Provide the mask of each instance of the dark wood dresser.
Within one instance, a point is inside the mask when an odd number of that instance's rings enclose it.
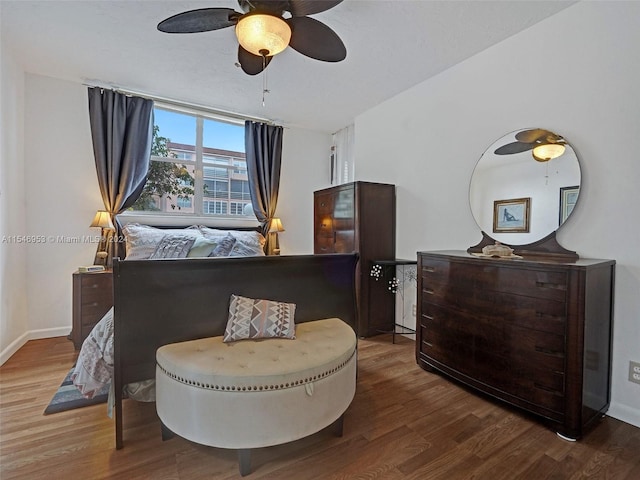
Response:
[[[580,259],[575,261],[479,258],[463,251],[418,252],[418,316],[416,354],[418,364],[427,371],[437,370],[478,390],[539,416],[561,435],[570,439],[580,438],[587,426],[607,411],[610,401],[612,322],[615,260]]]
[[[75,272],[73,275],[73,318],[72,331],[69,337],[73,342],[75,349],[80,349],[84,340],[88,335],[96,324],[113,305],[113,280],[111,271],[102,271],[104,272],[86,273]]]
[[[395,185],[357,181],[314,192],[314,254],[347,253],[355,252],[360,255],[356,275],[356,290],[358,301],[358,336],[365,337],[386,331],[391,332],[395,321],[395,295],[390,295],[384,283],[371,281],[370,273],[374,260],[395,260],[396,215]]]

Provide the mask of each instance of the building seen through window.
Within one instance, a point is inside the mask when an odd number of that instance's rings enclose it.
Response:
[[[140,197],[131,210],[169,214],[183,214],[246,217],[254,217],[250,196],[244,148],[244,126],[215,120],[202,115],[174,111],[162,108],[154,108],[154,131],[150,166],[147,183]]]

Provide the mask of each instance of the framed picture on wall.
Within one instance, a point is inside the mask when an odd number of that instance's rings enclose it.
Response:
[[[531,198],[517,198],[519,199],[498,200],[494,201],[493,228],[493,233],[528,233],[530,228],[530,214]]]
[[[559,222],[559,225],[562,225],[567,218],[571,213],[577,201],[579,193],[579,186],[571,186],[569,187],[564,187],[560,188]]]

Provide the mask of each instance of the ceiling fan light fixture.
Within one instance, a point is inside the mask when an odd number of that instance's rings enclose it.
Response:
[[[549,143],[536,146],[533,150],[532,153],[535,160],[541,162],[545,162],[550,160],[561,156],[565,151],[565,147],[563,144],[555,143]]]
[[[249,52],[257,56],[273,56],[283,51],[289,44],[291,37],[291,29],[287,23],[281,18],[274,15],[262,13],[251,13],[243,16],[239,19],[235,27],[236,35],[241,46]]]

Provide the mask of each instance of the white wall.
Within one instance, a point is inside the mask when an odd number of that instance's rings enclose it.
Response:
[[[24,186],[25,171],[24,167],[23,136],[24,114],[23,110],[24,92],[24,73],[2,41],[0,61],[0,194],[0,364],[20,347],[25,340],[24,336],[27,332],[26,259],[27,244],[17,242],[25,232],[26,216]]]
[[[27,276],[28,280],[29,328],[33,331],[48,331],[52,335],[68,335],[72,315],[71,302],[72,296],[71,275],[79,265],[92,264],[97,244],[88,240],[100,233],[89,226],[97,209],[103,208],[97,184],[89,126],[86,88],[63,80],[26,74],[25,127],[25,162],[27,202],[27,234],[41,237],[45,241],[28,246]]]
[[[582,189],[577,209],[558,233],[558,242],[584,257],[617,259],[611,415],[640,427],[640,386],[627,381],[629,360],[640,361],[640,225],[637,209],[640,204],[640,169],[637,140],[640,129],[640,51],[640,2],[581,2],[552,17],[368,111],[356,119],[356,179],[398,184],[397,207],[397,256],[415,259],[416,250],[465,249],[481,239],[468,204],[468,184],[476,162],[485,149],[504,134],[522,128],[543,127],[563,135],[574,147],[582,165]]]
[[[301,254],[313,254],[313,191],[330,186],[330,161],[331,135],[300,129],[285,128],[284,133],[281,184],[276,214],[281,217],[285,231],[279,235],[279,239],[282,255]]]
[[[79,84],[43,76],[22,73],[18,68],[17,81],[9,82],[10,65],[3,51],[2,170],[1,235],[20,235],[33,237],[39,242],[25,245],[2,245],[0,256],[2,271],[2,337],[0,360],[4,361],[29,339],[67,335],[71,330],[72,307],[72,274],[79,265],[91,264],[97,245],[91,241],[99,232],[88,227],[96,211],[103,206],[98,188],[89,125],[86,87]],[[313,253],[313,190],[327,185],[329,181],[328,159],[331,140],[330,135],[288,128],[284,132],[283,167],[278,213],[281,217],[286,230],[281,236],[282,254]],[[4,129],[6,116],[10,125]],[[21,117],[24,103],[24,122]]]

